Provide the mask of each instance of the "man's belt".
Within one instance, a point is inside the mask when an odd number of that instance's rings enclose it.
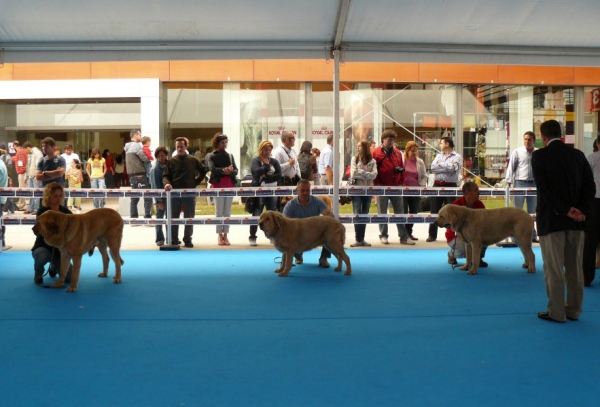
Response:
[[[129,177],[136,176],[146,175],[146,172],[137,172],[139,173],[128,174]]]
[[[518,182],[531,183],[536,182],[533,180],[517,180]]]
[[[457,185],[457,183],[455,182],[451,182],[439,181],[435,180],[434,183],[434,185],[445,186],[452,187],[456,187]]]

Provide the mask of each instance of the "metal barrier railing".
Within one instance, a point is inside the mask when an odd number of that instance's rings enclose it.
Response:
[[[259,217],[243,215],[235,215],[225,218],[205,215],[188,219],[179,218],[171,219],[170,200],[171,196],[182,197],[251,197],[286,196],[297,195],[294,187],[273,187],[269,188],[255,187],[243,188],[221,189],[202,188],[198,189],[181,189],[169,191],[147,189],[143,190],[133,189],[129,190],[111,189],[96,190],[92,189],[71,189],[65,188],[65,197],[90,198],[167,198],[166,219],[124,218],[125,225],[254,225],[258,223]],[[339,188],[339,196],[375,196],[436,197],[451,196],[456,197],[462,195],[460,188],[396,187],[375,186],[371,187],[344,187]],[[432,223],[436,216],[428,214],[368,214],[360,215],[348,214],[339,216],[340,221],[347,224],[418,223]],[[537,190],[530,188],[488,188],[480,190],[480,197],[503,197],[508,204],[511,196],[537,196]],[[15,198],[41,198],[43,194],[43,188],[0,188],[0,196]],[[0,225],[35,225],[35,215],[5,215],[0,218]],[[314,186],[311,191],[314,196],[333,195],[333,186]],[[170,234],[170,228],[166,229]]]
[[[181,189],[168,191],[147,189],[143,190],[133,189],[124,190],[116,189],[65,189],[65,197],[88,198],[166,198],[165,218],[159,219],[135,218],[122,218],[125,225],[165,225],[167,242],[164,248],[171,247],[171,225],[258,225],[259,217],[243,215],[226,217],[206,216],[190,218],[172,218],[170,207],[171,197],[241,197],[293,196],[297,194],[294,187],[250,187],[248,188],[222,189],[213,188]],[[461,188],[393,187],[376,186],[370,187],[350,186],[339,187],[339,196],[402,196],[418,197],[462,196]],[[339,215],[338,219],[344,224],[400,224],[433,223],[437,215],[425,214],[356,214]],[[508,207],[511,196],[537,196],[537,190],[530,188],[508,188],[492,188],[480,189],[480,197],[504,197]],[[0,195],[12,198],[43,198],[43,188],[0,188]],[[34,225],[37,217],[33,215],[8,215],[0,216],[0,226],[9,225]],[[333,186],[314,186],[310,192],[316,196],[333,195]]]

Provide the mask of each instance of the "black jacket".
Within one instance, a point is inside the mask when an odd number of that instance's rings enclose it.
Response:
[[[48,245],[45,241],[43,236],[37,236],[33,246],[31,250],[33,251],[40,247],[44,247],[48,249],[52,254],[52,262],[60,262],[60,250],[58,249],[53,250],[55,247]],[[37,218],[47,211],[52,210],[46,207],[40,206],[36,214]],[[66,207],[60,205],[59,211],[63,213],[69,215],[73,213]]]
[[[273,158],[269,158],[270,166],[263,165],[263,164],[259,157],[254,157],[251,162],[252,186],[260,186],[262,181],[261,178],[265,174],[264,183],[269,183],[278,182],[282,175],[280,164],[277,160]],[[268,174],[271,165],[276,171],[272,174]]]
[[[588,219],[590,215],[596,190],[592,170],[584,154],[577,149],[567,146],[562,141],[558,140],[550,143],[544,148],[534,151],[532,155],[532,168],[537,190],[537,199],[536,218],[538,235],[543,236],[555,232],[570,230],[584,230],[585,222],[576,222],[566,215],[571,207],[579,209]]]
[[[214,151],[209,158],[209,168],[211,172],[209,183],[218,183],[223,175],[224,177],[223,168],[233,165],[234,169],[235,170],[231,172],[230,176],[234,185],[236,184],[236,180],[238,172],[238,169],[234,157],[225,150],[218,152]]]

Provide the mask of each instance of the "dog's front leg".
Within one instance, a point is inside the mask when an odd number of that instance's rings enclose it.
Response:
[[[472,263],[471,254],[472,251],[471,246],[469,242],[465,241],[465,264],[459,267],[460,270],[469,270],[469,267],[470,269]]]
[[[53,288],[61,288],[65,287],[65,281],[68,271],[69,266],[70,264],[71,258],[68,254],[64,253],[61,252],[61,262],[58,280],[53,284],[50,286]]]
[[[281,262],[279,267],[274,270],[275,273],[279,273],[283,271],[285,267],[286,257],[287,259],[287,254],[284,252],[283,251]]]
[[[290,251],[285,253],[282,259],[282,266],[284,267],[282,271],[278,274],[280,277],[284,277],[288,276],[290,269],[291,271],[292,265],[292,259],[295,257],[293,256],[294,252]]]
[[[467,248],[467,259],[470,255],[471,263],[471,267],[468,274],[473,275],[477,274],[479,265],[480,264],[481,244],[479,243],[470,243],[466,246],[470,248],[470,254]]]
[[[80,269],[82,260],[82,256],[80,254],[79,256],[75,256],[73,259],[73,266],[70,286],[67,288],[67,292],[73,292],[77,291],[78,286],[78,282],[80,274]]]

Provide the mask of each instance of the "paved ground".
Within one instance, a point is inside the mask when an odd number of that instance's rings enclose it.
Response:
[[[249,226],[231,225],[229,237],[232,246],[218,246],[215,226],[196,225],[194,228],[193,249],[182,248],[182,250],[191,250],[214,249],[224,250],[233,249],[247,249],[251,250],[264,249],[272,249],[273,247],[261,231],[258,232],[258,246],[252,247],[248,243]],[[442,248],[446,246],[443,230],[438,230],[438,241],[429,243],[425,242],[428,231],[428,224],[415,224],[413,234],[419,239],[414,246],[400,245],[399,240],[396,236],[396,225],[389,225],[390,237],[388,246],[380,243],[378,225],[367,225],[366,236],[365,240],[372,244],[372,248],[409,250],[416,249]],[[155,243],[155,232],[154,227],[134,227],[126,225],[124,231],[124,237],[122,245],[123,250],[159,250]],[[12,246],[12,250],[30,250],[33,245],[35,239],[30,226],[21,226],[7,225],[6,238],[7,245]],[[346,225],[347,230],[346,239],[346,247],[355,242],[353,225]],[[119,203],[117,198],[108,198],[106,206],[118,210]],[[84,200],[82,205],[84,213],[93,208],[91,200]],[[180,228],[180,240],[183,234],[182,226]],[[24,212],[15,212],[15,215],[20,216]]]

